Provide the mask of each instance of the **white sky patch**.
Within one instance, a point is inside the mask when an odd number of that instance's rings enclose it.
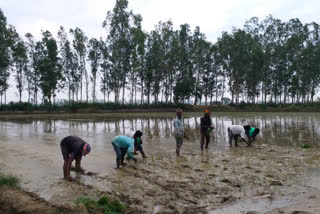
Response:
[[[32,33],[35,37],[36,40],[41,40],[41,30],[46,31],[46,30],[50,31],[53,36],[56,37],[57,33],[57,29],[58,30],[60,25],[57,23],[51,22],[47,20],[43,19],[37,19],[32,22],[24,24],[22,24],[18,23],[16,27],[21,33],[20,37],[24,37],[24,35],[28,32],[38,32],[36,33]]]
[[[207,39],[212,42],[216,42],[223,31],[231,32],[232,27],[242,28],[246,21],[255,16],[261,21],[270,14],[275,18],[281,19],[284,23],[293,18],[299,18],[302,23],[310,23],[314,21],[320,24],[320,15],[319,17],[320,4],[320,0],[222,0],[129,0],[129,10],[133,10],[133,13],[141,15],[143,19],[142,26],[145,31],[150,32],[159,21],[165,22],[171,19],[175,30],[180,28],[180,24],[189,24],[192,32],[196,26],[200,27],[201,32],[205,34]],[[22,38],[28,32],[32,33],[37,40],[41,39],[41,30],[49,30],[56,38],[58,29],[62,25],[68,32],[70,28],[80,27],[89,38],[94,37],[99,38],[101,37],[106,38],[106,30],[102,28],[102,23],[105,19],[107,12],[114,8],[116,0],[13,0],[0,0],[0,7],[7,19],[7,23],[14,25]],[[9,92],[9,100],[17,100],[15,82],[10,81],[11,86]]]

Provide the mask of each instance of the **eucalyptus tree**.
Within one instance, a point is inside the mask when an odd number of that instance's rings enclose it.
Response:
[[[43,96],[43,100],[50,105],[55,102],[56,92],[60,85],[59,85],[62,80],[63,76],[61,71],[61,67],[59,63],[57,42],[49,31],[43,31],[42,34],[42,40],[39,42],[37,42],[36,49],[38,56],[39,56],[40,86]]]
[[[114,81],[110,86],[115,94],[115,101],[117,104],[120,100],[120,90],[122,87],[122,103],[124,103],[126,82],[127,74],[130,70],[131,45],[130,24],[132,13],[128,11],[128,0],[116,0],[116,4],[112,11],[108,11],[107,16],[103,23],[103,27],[107,28],[108,34],[108,39],[109,49],[111,53],[110,56],[110,62],[112,63],[111,72],[111,77]]]
[[[245,82],[245,86],[247,95],[247,99],[251,101],[251,103],[255,103],[257,101],[261,91],[261,85],[263,74],[263,70],[265,61],[263,49],[257,37],[253,38],[250,36],[248,37],[249,41],[248,47],[249,55],[249,61],[247,66]]]
[[[197,26],[193,34],[192,39],[192,52],[191,50],[192,55],[191,56],[193,68],[193,72],[195,80],[194,90],[193,94],[194,98],[194,105],[198,104],[198,99],[200,99],[201,104],[201,100],[204,89],[205,90],[203,86],[203,82],[201,76],[205,71],[205,64],[206,56],[207,55],[209,54],[210,50],[210,46],[206,40],[205,36],[204,34],[200,32],[200,27]],[[208,93],[205,94],[208,95]]]
[[[287,62],[285,44],[287,41],[288,36],[286,32],[286,24],[278,19],[274,19],[271,15],[265,20],[266,28],[264,36],[266,37],[268,44],[268,48],[270,48],[270,65],[269,63],[270,72],[269,74],[272,80],[271,83],[271,92],[273,96],[271,96],[271,102],[277,102],[281,101],[281,98],[283,94],[283,89],[286,84],[282,84],[286,81],[287,73]]]
[[[9,83],[8,82],[10,74],[9,70],[10,64],[10,59],[9,50],[10,46],[9,41],[9,35],[7,23],[6,18],[3,13],[1,9],[0,10],[0,88],[1,106],[3,103],[3,96],[4,98],[4,104],[6,104],[6,92],[9,87]]]
[[[146,58],[147,62],[147,73],[151,72],[151,86],[150,84],[152,94],[154,98],[154,102],[157,103],[159,102],[159,96],[161,92],[161,88],[165,79],[165,76],[167,76],[166,69],[167,71],[166,64],[168,51],[166,48],[164,39],[166,38],[164,34],[163,24],[160,22],[150,34],[148,39],[147,48]],[[148,104],[150,99],[149,97],[150,93],[148,93]],[[150,92],[150,90],[147,91]]]
[[[19,99],[20,104],[22,100],[22,94],[24,87],[25,77],[25,73],[29,72],[28,71],[27,64],[28,66],[28,59],[27,50],[26,46],[24,42],[20,37],[14,28],[13,28],[11,33],[11,37],[13,41],[12,48],[12,63],[15,74],[14,76],[16,81],[16,88],[18,89]]]
[[[33,36],[31,33],[28,33],[24,36],[27,38],[26,45],[28,54],[29,62],[27,78],[28,86],[28,92],[30,88],[31,91],[32,89],[33,97],[33,104],[36,105],[38,104],[38,96],[40,80],[40,62],[42,53],[39,49],[40,42],[37,47],[37,44]]]
[[[90,63],[91,69],[91,74],[90,78],[92,82],[92,89],[93,87],[92,94],[92,98],[94,103],[96,100],[96,83],[97,75],[101,58],[100,46],[100,42],[97,39],[93,38],[89,40],[89,44],[88,47],[89,51],[88,55],[88,59]]]
[[[142,23],[142,19],[141,15],[134,15],[133,18],[133,25],[130,30],[131,34],[131,38],[132,43],[131,44],[132,50],[131,63],[132,65],[129,79],[131,83],[131,89],[130,96],[131,94],[130,102],[136,104],[137,102],[137,86],[140,85],[141,97],[141,102],[143,102],[144,81],[145,67],[145,46],[146,34],[143,32],[141,24]]]
[[[175,33],[173,30],[173,24],[171,20],[164,22],[159,22],[156,26],[156,30],[160,36],[159,40],[160,50],[160,58],[161,60],[159,64],[161,76],[161,82],[160,84],[162,89],[161,92],[165,98],[165,102],[168,103],[170,98],[172,97],[172,94],[174,82],[174,77],[176,69],[177,62],[176,61],[175,51],[177,51],[177,41]]]
[[[28,100],[29,104],[30,103],[36,104],[35,90],[36,86],[38,89],[38,81],[34,81],[34,76],[36,75],[34,59],[35,55],[35,42],[33,37],[31,33],[26,33],[25,35],[26,39],[25,44],[27,53],[28,63],[27,68],[25,72],[25,78],[27,82]],[[33,99],[32,97],[33,94]]]
[[[169,34],[171,39],[170,39],[167,63],[166,63],[168,71],[167,72],[167,82],[164,83],[169,86],[167,90],[166,88],[165,95],[166,103],[170,102],[171,103],[173,102],[173,98],[175,86],[176,81],[178,73],[180,63],[179,62],[179,34],[178,30],[174,31],[170,27]]]
[[[190,32],[190,27],[188,24],[180,25],[180,29],[178,33],[179,42],[178,46],[177,57],[178,62],[177,69],[178,69],[176,77],[176,83],[174,87],[174,99],[175,103],[184,103],[191,98],[194,91],[194,86],[195,80],[193,74],[192,66],[191,53],[192,44]]]
[[[308,71],[309,78],[311,79],[310,90],[310,98],[309,102],[313,103],[314,101],[314,97],[316,93],[320,86],[320,64],[318,63],[320,60],[320,27],[318,23],[312,22],[306,26],[308,29],[308,37],[306,41],[306,47],[303,51],[301,57],[303,61],[303,66],[306,71]]]
[[[73,50],[72,50],[70,41],[69,41],[67,32],[66,31],[63,26],[60,26],[60,28],[58,32],[59,52],[61,58],[60,62],[62,70],[62,73],[64,77],[64,84],[67,84],[68,88],[68,98],[69,102],[74,101],[75,99],[75,95],[77,94],[77,90],[79,87],[79,82],[81,78],[80,76],[80,72],[78,72],[78,64],[77,57]]]
[[[74,49],[77,55],[78,66],[77,66],[79,73],[80,78],[78,83],[76,84],[80,86],[80,99],[82,102],[83,82],[83,75],[85,78],[86,96],[86,100],[88,103],[89,95],[89,75],[86,68],[87,45],[88,39],[85,35],[85,33],[78,27],[74,29],[70,29],[70,32],[73,36],[73,41],[72,41]]]
[[[223,67],[225,75],[228,79],[228,84],[231,95],[231,102],[234,103],[234,99],[236,95],[239,90],[238,87],[238,83],[241,81],[237,80],[240,76],[236,70],[234,66],[234,61],[233,52],[236,51],[234,45],[235,45],[233,39],[232,35],[228,34],[227,32],[223,32],[222,37],[217,39],[218,40],[217,44],[220,56],[221,61],[220,62]]]
[[[108,48],[108,44],[100,38],[99,45],[99,50],[101,54],[100,70],[101,74],[101,79],[100,90],[103,94],[103,99],[105,103],[106,101],[106,94],[108,102],[110,102],[109,98],[111,91],[111,84],[113,84],[113,81],[111,77],[111,67],[112,65],[110,61],[110,57]]]
[[[202,88],[203,93],[202,94],[205,98],[205,102],[206,106],[208,103],[208,99],[210,99],[210,105],[211,103],[212,105],[214,93],[216,97],[216,101],[217,103],[218,95],[218,89],[220,85],[220,81],[219,77],[220,75],[218,71],[219,71],[219,64],[216,56],[217,52],[217,47],[209,42],[205,41],[205,44],[203,44],[205,48],[203,54],[204,59],[203,60],[203,66],[202,64],[203,70],[200,77],[202,84]]]
[[[157,81],[154,76],[155,70],[159,70],[159,66],[157,57],[159,57],[159,38],[156,37],[158,37],[157,32],[153,31],[147,36],[146,54],[145,58],[146,68],[144,80],[144,89],[143,93],[146,95],[147,99],[147,104],[150,104],[151,100],[152,87],[154,83],[154,81]]]

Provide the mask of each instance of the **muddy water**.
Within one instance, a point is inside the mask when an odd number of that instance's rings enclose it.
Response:
[[[275,190],[264,185],[271,179],[284,183],[289,182],[290,178],[301,174],[307,174],[314,178],[319,175],[319,170],[315,167],[298,171],[299,167],[307,165],[309,161],[316,163],[320,162],[320,157],[313,154],[318,152],[317,148],[320,147],[320,114],[314,113],[220,113],[213,115],[212,119],[215,129],[212,133],[211,149],[203,155],[199,150],[199,131],[201,114],[185,114],[185,124],[186,132],[190,139],[185,141],[182,150],[183,157],[176,159],[175,154],[175,144],[172,136],[174,115],[153,114],[149,119],[146,114],[137,116],[131,115],[127,118],[118,115],[113,118],[109,116],[100,115],[92,117],[88,115],[75,119],[69,117],[50,119],[10,118],[0,121],[0,172],[14,174],[21,178],[23,188],[36,193],[48,200],[57,201],[73,200],[77,197],[85,195],[95,197],[107,193],[115,194],[121,197],[130,197],[124,194],[129,193],[131,198],[125,200],[139,205],[143,211],[156,213],[163,211],[184,212],[184,209],[193,209],[213,213],[236,213],[240,210],[250,210],[254,207],[263,212],[278,207],[290,204],[289,196],[271,202],[264,198],[257,202],[255,191],[262,191],[262,195],[275,194]],[[92,172],[87,175],[71,174],[76,178],[76,182],[70,183],[62,180],[62,158],[59,145],[60,140],[67,135],[76,135],[81,137],[91,144],[93,149],[91,154],[83,158],[82,165],[87,171]],[[121,134],[131,136],[137,128],[143,132],[143,146],[149,158],[143,161],[140,155],[138,165],[130,163],[127,168],[119,172],[114,172],[115,160],[115,155],[111,145],[111,139],[115,136]],[[248,150],[244,147],[234,151],[228,148],[227,135],[227,127],[232,124],[248,124],[261,129],[255,148]],[[303,144],[309,144],[313,146],[311,154],[299,154],[304,152],[299,147]],[[320,182],[316,179],[311,178],[310,186],[320,188]],[[240,174],[240,178],[230,180],[228,176],[236,173]],[[249,185],[247,180],[248,176],[258,178]],[[305,163],[301,161],[306,156],[314,158]],[[205,176],[205,181],[197,182],[197,176]],[[205,199],[200,203],[194,203],[199,197]],[[291,160],[290,152],[299,157]],[[239,165],[244,167],[234,167],[233,160]],[[244,195],[250,195],[253,199],[246,199]],[[264,164],[269,158],[273,159],[270,163]],[[171,204],[177,198],[177,206]],[[287,149],[298,149],[298,153]],[[261,167],[251,168],[251,160],[253,165]],[[237,191],[227,185],[236,186]],[[184,193],[179,193],[182,187]],[[284,156],[286,163],[281,160]],[[190,202],[194,207],[189,207]],[[260,147],[258,145],[270,145]],[[272,163],[278,158],[277,162]]]

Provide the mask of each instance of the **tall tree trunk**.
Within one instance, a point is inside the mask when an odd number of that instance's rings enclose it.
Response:
[[[85,78],[86,84],[85,82],[86,86],[86,100],[88,104],[89,95],[88,92],[89,83],[88,78],[88,73],[86,69],[85,70]]]
[[[135,84],[134,89],[134,101],[135,99],[134,103],[137,104],[137,84]]]
[[[125,80],[123,84],[122,98],[122,104],[124,104],[125,98],[124,100],[125,96]]]
[[[144,84],[142,78],[141,81],[141,102],[140,100],[141,104],[143,104],[144,92]]]

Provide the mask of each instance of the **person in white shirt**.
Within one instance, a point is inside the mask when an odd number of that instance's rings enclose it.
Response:
[[[244,126],[238,125],[230,125],[232,126],[228,127],[228,131],[229,143],[230,147],[232,147],[232,142],[234,138],[235,142],[235,146],[237,147],[238,145],[237,141],[239,136],[249,147],[250,143],[245,140],[246,135],[249,136],[249,131],[251,127],[248,125]]]
[[[176,155],[179,156],[180,156],[180,149],[183,143],[183,139],[184,137],[188,139],[188,138],[185,134],[183,121],[182,116],[182,109],[178,108],[176,111],[177,117],[174,121],[173,123],[174,127],[174,135],[176,142]]]

